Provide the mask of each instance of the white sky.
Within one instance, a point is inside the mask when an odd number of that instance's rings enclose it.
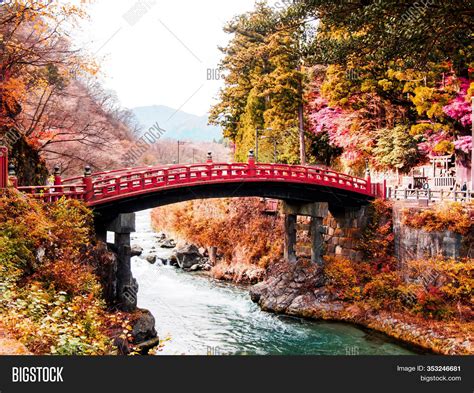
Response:
[[[235,15],[253,9],[254,0],[237,0],[233,1],[217,0],[98,0],[89,8],[91,20],[83,25],[82,32],[77,31],[77,43],[92,53],[96,52],[102,66],[104,84],[106,88],[115,90],[123,106],[130,107],[153,105],[164,105],[198,115],[207,113],[217,94],[223,81],[207,80],[207,68],[216,68],[221,56],[218,45],[224,46],[230,37],[222,31],[225,22]],[[123,16],[136,4],[148,5],[149,10],[140,18],[139,11],[131,25]]]

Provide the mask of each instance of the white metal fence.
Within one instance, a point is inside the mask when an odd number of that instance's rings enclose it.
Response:
[[[397,200],[427,200],[428,202],[445,201],[465,202],[464,203],[474,202],[474,192],[469,190],[465,191],[436,190],[410,189],[405,188],[403,189],[387,188],[387,195],[388,199]]]

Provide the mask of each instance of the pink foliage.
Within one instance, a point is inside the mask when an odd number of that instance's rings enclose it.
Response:
[[[427,137],[426,136],[426,141],[418,144],[418,148],[421,153],[426,155],[430,155],[434,156],[439,155],[434,149],[440,142],[445,141],[452,141],[452,137],[449,136],[443,133],[438,133],[440,134],[433,134]]]
[[[447,105],[443,107],[443,111],[450,117],[458,121],[465,127],[466,127],[472,123],[471,117],[472,113],[472,109],[471,104],[466,98],[468,89],[470,84],[468,80],[464,78],[460,78],[461,84],[460,89],[460,93]]]
[[[469,153],[472,149],[472,136],[462,136],[457,139],[454,143],[456,149],[464,152],[465,153]]]
[[[314,133],[320,133],[327,132],[330,134],[335,133],[339,130],[340,126],[339,122],[342,114],[342,109],[326,107],[310,115],[310,119],[314,126]]]
[[[351,132],[351,126],[357,119],[357,112],[348,113],[337,107],[329,107],[327,101],[319,96],[315,96],[310,103],[310,109],[308,118],[310,123],[311,131],[317,134],[327,133],[331,145],[345,149],[342,156],[345,160],[354,162],[361,158],[361,153],[358,147],[360,144],[360,134]]]

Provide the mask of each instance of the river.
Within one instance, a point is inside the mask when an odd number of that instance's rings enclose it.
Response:
[[[349,324],[307,321],[302,319],[279,316],[261,311],[250,299],[247,288],[211,279],[202,273],[188,273],[159,262],[153,265],[140,257],[135,257],[132,261],[133,273],[139,284],[138,305],[151,311],[156,319],[156,328],[161,339],[168,338],[159,354],[184,354],[189,355],[224,354],[257,355],[278,354],[285,355],[298,354],[337,355],[414,354],[414,352],[398,344],[379,334],[363,330]],[[173,251],[157,248],[156,243],[156,235],[151,226],[150,211],[137,212],[137,232],[132,235],[132,244],[138,244],[144,248],[143,257],[153,252],[160,258],[166,261]]]

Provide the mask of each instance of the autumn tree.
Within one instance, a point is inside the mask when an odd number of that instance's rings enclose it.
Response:
[[[255,148],[255,134],[259,129],[259,159],[263,161],[273,161],[277,146],[277,161],[295,163],[300,162],[298,133],[300,128],[299,112],[303,105],[303,84],[304,74],[300,66],[302,37],[298,29],[290,30],[280,30],[278,24],[279,12],[271,8],[263,2],[258,2],[254,11],[235,17],[226,27],[225,31],[233,36],[228,46],[221,49],[225,56],[220,65],[225,74],[225,87],[220,93],[220,102],[211,109],[210,121],[223,127],[225,136],[237,144],[236,160],[246,160],[248,150]]]
[[[0,7],[0,40],[1,44],[0,89],[0,124],[2,141],[11,149],[10,153],[20,175],[20,183],[44,182],[44,177],[30,178],[25,177],[27,173],[36,171],[30,160],[38,151],[51,167],[59,162],[64,172],[77,172],[86,164],[105,169],[114,165],[120,152],[126,149],[127,143],[132,137],[130,130],[131,116],[123,111],[110,93],[105,92],[94,80],[99,66],[82,51],[75,49],[65,33],[86,16],[84,2],[81,6],[42,2],[17,1]],[[44,166],[41,160],[37,160],[37,166]]]
[[[468,1],[448,2],[435,0],[427,2],[405,1],[336,1],[310,0],[302,2],[294,2],[281,17],[280,24],[292,28],[303,20],[318,20],[317,31],[306,61],[318,67],[326,67],[325,76],[316,83],[317,97],[310,91],[308,116],[311,120],[311,128],[316,134],[327,133],[330,144],[344,150],[342,156],[346,169],[360,166],[367,157],[376,168],[386,166],[377,147],[388,141],[378,139],[387,136],[382,130],[396,129],[407,133],[402,139],[417,142],[416,151],[417,158],[408,160],[412,165],[432,155],[459,153],[470,139],[470,99],[474,87],[469,82],[472,65],[472,10]],[[407,154],[412,157],[412,149]]]

